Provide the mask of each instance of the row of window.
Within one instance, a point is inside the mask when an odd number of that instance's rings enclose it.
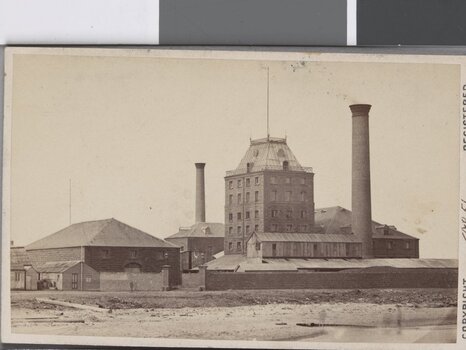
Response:
[[[411,242],[407,241],[405,241],[404,244],[404,248],[406,249],[410,249],[411,247]],[[387,244],[387,249],[393,249],[394,245],[392,241],[388,241]]]
[[[243,179],[238,179],[237,182],[237,188],[242,188],[243,186]],[[245,181],[245,185],[246,187],[250,187],[251,185],[251,178],[246,178]],[[255,177],[254,180],[254,185],[256,185],[256,186],[260,184],[260,179],[259,177]],[[234,182],[235,181],[231,180],[229,182],[229,189],[233,189],[234,187]]]
[[[238,243],[237,241],[235,246],[234,243],[235,242],[229,242],[228,245],[228,251],[230,252],[234,251],[234,247],[236,246],[236,250],[237,252],[241,252],[242,248],[242,242],[238,241]]]
[[[290,219],[294,218],[293,214],[293,210],[289,208],[283,211],[276,209],[272,209],[271,212],[271,217],[274,218],[284,217],[285,218]],[[307,211],[305,210],[301,210],[298,218],[302,218],[301,219],[307,218]]]
[[[280,183],[289,184],[296,184],[305,185],[306,183],[306,178],[302,177],[293,178],[289,177],[281,177],[271,176],[270,179],[270,184],[278,184],[280,181]]]
[[[250,225],[246,225],[245,228],[245,233],[247,234],[251,233],[252,226]],[[233,225],[228,228],[228,231],[229,235],[233,235],[235,233]],[[236,229],[236,234],[242,234],[243,232],[242,226],[237,226]],[[257,224],[255,225],[254,226],[254,230],[256,233],[259,229],[259,225]]]
[[[270,192],[270,200],[273,201],[278,201],[279,197],[277,189]],[[285,191],[284,194],[284,201],[292,201],[293,197],[293,192],[291,191]],[[306,200],[306,193],[305,191],[301,191],[299,196],[299,200],[303,202]]]
[[[245,195],[245,203],[249,203],[251,200],[250,196],[251,196],[250,192],[246,192]],[[259,202],[259,191],[255,191],[254,194],[254,202]],[[237,204],[241,204],[242,202],[242,194],[240,193],[238,194],[237,195]],[[229,196],[229,203],[230,205],[233,204],[233,196],[231,193]]]
[[[251,213],[250,211],[246,211],[245,214],[245,219],[247,220],[251,218]],[[237,220],[242,220],[242,213],[240,212],[238,212],[236,216],[237,216]],[[254,213],[254,218],[259,218],[259,210],[255,210]],[[229,222],[233,222],[233,217],[234,217],[233,213],[229,213]]]
[[[283,231],[288,232],[308,232],[308,225],[300,225],[286,224],[282,225],[276,224],[271,224],[270,227],[270,231],[273,232],[279,232]]]
[[[280,183],[289,184],[296,184],[305,185],[306,183],[306,178],[302,177],[293,178],[289,177],[281,177],[271,176],[270,179],[270,184],[276,184]],[[243,186],[243,179],[237,179],[236,182],[236,188],[242,188]],[[250,187],[251,185],[251,178],[246,178],[244,182],[245,187]],[[234,185],[234,180],[229,180],[228,187],[230,190],[235,188]],[[257,185],[256,186],[260,184],[260,177],[254,177],[254,185]]]
[[[157,252],[156,257],[158,260],[162,260],[168,258],[168,252],[164,251],[160,251],[162,252]],[[102,249],[101,256],[102,258],[107,259],[111,257],[110,250],[108,249]],[[129,251],[129,257],[130,259],[134,259],[138,258],[138,251],[133,249]]]

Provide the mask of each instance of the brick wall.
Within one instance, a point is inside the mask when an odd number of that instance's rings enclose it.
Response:
[[[32,250],[28,250],[27,253],[32,262],[33,266],[41,265],[47,262],[58,261],[62,261],[81,260],[81,247],[72,247],[70,248],[58,248],[50,249]]]
[[[133,284],[133,290],[138,291],[148,291],[153,290],[157,291],[162,290],[162,273],[136,273],[114,272],[102,272],[100,275],[100,291],[131,291],[131,281]]]
[[[228,272],[206,271],[205,284],[207,290],[248,289],[357,289],[380,288],[457,288],[458,282],[458,269],[408,269],[380,268],[378,269],[368,269],[348,270],[337,272],[242,272],[238,273]]]
[[[160,273],[163,265],[170,265],[170,281],[172,285],[177,285],[181,284],[180,258],[179,248],[175,248],[129,247],[93,247],[85,247],[85,262],[96,270],[102,272],[125,272],[125,267],[129,264],[137,264],[141,266],[141,273]],[[104,250],[108,250],[108,255],[104,256]],[[132,251],[136,251],[136,257],[132,256]],[[165,251],[169,255],[165,258]]]

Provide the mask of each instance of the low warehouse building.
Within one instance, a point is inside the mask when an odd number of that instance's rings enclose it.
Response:
[[[247,257],[250,258],[343,258],[361,258],[361,243],[354,235],[348,234],[323,234],[301,233],[280,233],[276,232],[268,233],[256,232],[252,234],[247,243]]]
[[[62,261],[58,262],[48,262],[36,268],[39,270],[41,282],[44,282],[48,288],[60,290],[84,290],[91,291],[100,289],[100,284],[99,273],[89,266],[80,261]]]
[[[112,218],[112,219],[84,222],[71,225],[57,232],[26,246],[26,250],[33,264],[41,266],[49,262],[68,261],[82,261],[97,272],[160,273],[164,265],[170,265],[170,285],[181,285],[180,258],[180,249],[174,245]]]
[[[419,258],[419,239],[399,231],[395,226],[384,225],[376,221],[372,221],[372,236],[373,258]],[[323,234],[334,234],[351,233],[352,212],[345,208],[338,206],[333,207],[316,209],[315,216],[315,222],[317,227],[321,229]]]
[[[39,273],[34,269],[26,252],[24,247],[10,247],[10,289],[15,290],[37,290],[37,282],[39,278]]]

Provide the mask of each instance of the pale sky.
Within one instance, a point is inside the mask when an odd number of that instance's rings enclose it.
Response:
[[[457,206],[459,187],[459,151],[458,136],[459,66],[434,64],[349,63],[213,60],[124,57],[99,57],[17,54],[13,60],[11,238],[18,245],[25,245],[67,226],[69,222],[69,179],[72,179],[72,222],[114,218],[161,238],[177,232],[179,226],[188,226],[194,222],[195,162],[206,162],[206,205],[207,221],[224,222],[224,172],[236,167],[249,146],[249,138],[263,138],[266,134],[266,65],[270,70],[270,110],[271,136],[287,137],[288,143],[301,165],[314,167],[315,175],[315,203],[317,208],[338,205],[351,209],[351,115],[348,105],[355,103],[368,103],[373,105],[370,115],[370,134],[373,219],[396,227],[403,232],[420,238],[420,255],[425,258],[457,258]]]

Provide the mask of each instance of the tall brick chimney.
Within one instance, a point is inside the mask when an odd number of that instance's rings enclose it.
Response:
[[[205,208],[205,178],[204,173],[205,163],[195,163],[196,171],[196,189],[195,212],[195,222],[197,223],[206,221]]]
[[[369,112],[372,105],[364,104],[355,104],[350,106],[352,114],[352,232],[362,240],[362,258],[369,258],[373,257],[372,242],[372,228],[371,205],[370,170],[369,128]]]

